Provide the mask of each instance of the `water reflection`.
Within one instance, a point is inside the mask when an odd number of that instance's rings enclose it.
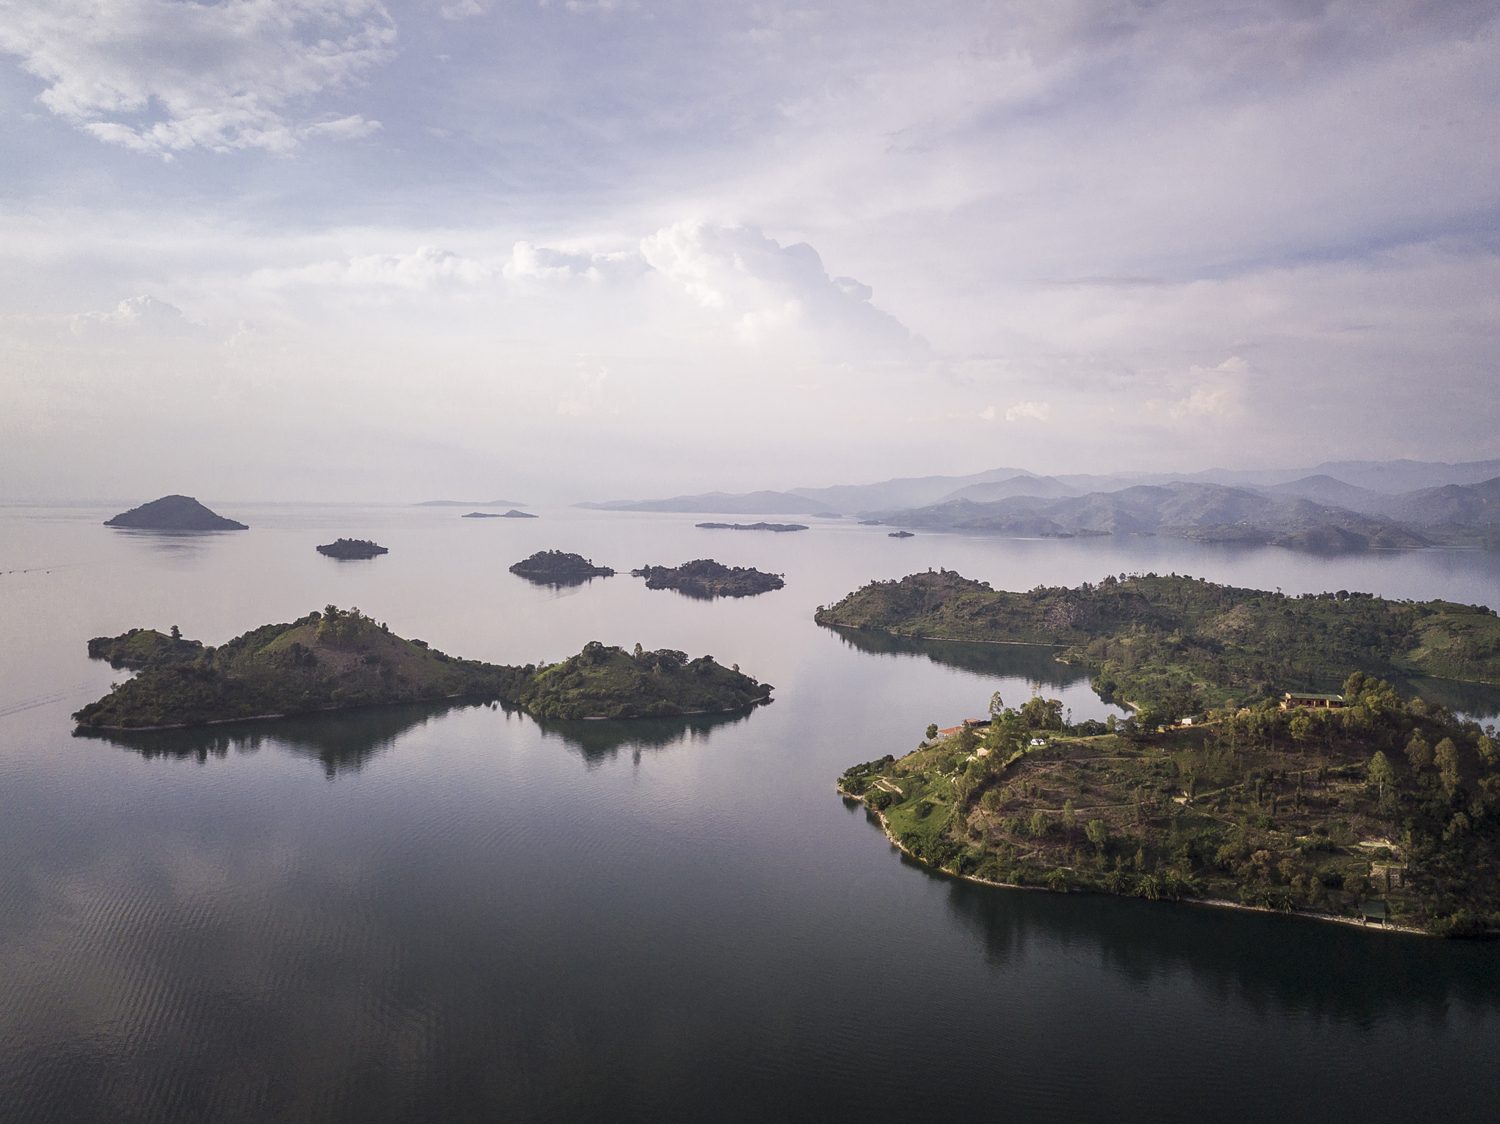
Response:
[[[227,726],[148,731],[78,731],[76,736],[103,739],[151,759],[195,760],[200,764],[228,757],[230,753],[253,754],[268,746],[320,762],[328,779],[358,771],[373,758],[390,748],[401,735],[456,707],[464,704],[438,702],[362,709],[240,723]]]
[[[1482,722],[1491,721],[1500,716],[1500,686],[1434,678],[1395,679],[1395,684],[1402,692],[1420,695],[1426,701],[1443,706],[1458,716]]]
[[[544,576],[519,573],[514,575],[533,585],[554,590],[569,589],[585,585],[595,580],[603,580],[605,575],[563,576]]]
[[[639,761],[643,750],[655,751],[685,743],[706,742],[713,730],[744,721],[749,717],[749,710],[731,713],[683,716],[667,718],[642,718],[618,720],[575,720],[571,721],[540,719],[535,720],[545,736],[561,739],[572,749],[578,752],[590,768],[617,757],[622,748],[629,748],[635,761]]]
[[[983,886],[936,873],[903,856],[904,861],[948,883],[947,904],[954,917],[983,936],[987,957],[994,964],[1064,953],[1074,960],[1096,960],[1101,968],[1141,989],[1154,988],[1187,974],[1201,991],[1235,999],[1262,1013],[1269,1009],[1366,1026],[1392,1016],[1405,1020],[1441,1019],[1455,1002],[1486,1010],[1500,1010],[1500,975],[1493,971],[1494,942],[1458,942],[1398,934],[1368,932],[1323,922],[1180,903],[1157,903],[1101,895],[1059,894]]]
[[[983,675],[999,678],[1023,678],[1036,685],[1060,688],[1087,682],[1090,677],[1086,669],[1058,662],[1056,657],[1060,649],[1041,645],[1017,644],[986,644],[958,641],[916,639],[875,632],[827,626],[848,646],[865,653],[879,655],[924,657],[936,663]]]

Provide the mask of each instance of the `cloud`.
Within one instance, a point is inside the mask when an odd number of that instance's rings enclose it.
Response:
[[[179,0],[49,0],[44,4],[13,6],[0,15],[0,51],[21,56],[23,69],[46,84],[38,100],[51,112],[105,143],[166,156],[198,147],[220,152],[247,148],[286,154],[307,138],[347,139],[367,135],[380,125],[359,115],[299,117],[297,113],[320,95],[345,89],[367,70],[391,56],[396,30],[380,0],[228,0],[218,5]]]
[[[640,252],[650,266],[685,292],[699,307],[717,312],[729,321],[742,343],[756,343],[794,328],[821,336],[843,350],[910,349],[919,343],[900,322],[871,303],[873,289],[850,277],[831,278],[816,250],[804,242],[784,246],[751,226],[715,226],[700,221],[685,221],[663,228],[641,241]]]
[[[454,2],[442,5],[439,10],[440,15],[446,20],[457,21],[473,18],[483,15],[487,8],[476,0],[454,0]]]
[[[610,278],[624,278],[641,274],[647,267],[640,254],[633,250],[604,253],[589,253],[573,252],[537,246],[527,240],[514,242],[510,257],[501,268],[506,279],[558,281],[576,279],[597,282]]]
[[[252,282],[261,287],[274,288],[293,285],[334,286],[379,286],[421,291],[442,287],[481,285],[494,279],[495,270],[485,262],[434,247],[423,246],[410,253],[361,255],[339,260],[330,260],[297,267],[261,269],[251,276]]]
[[[1050,418],[1051,406],[1049,402],[1043,401],[1027,400],[1014,403],[1004,411],[1004,420],[1009,423],[1024,421],[1045,422]]]
[[[1183,396],[1166,404],[1166,413],[1175,421],[1231,418],[1239,414],[1242,408],[1243,385],[1250,368],[1248,363],[1240,356],[1232,356],[1214,367],[1191,366],[1186,378],[1187,390]]]
[[[200,334],[200,326],[190,321],[177,306],[147,294],[143,294],[122,300],[113,310],[83,312],[69,318],[69,330],[73,336],[95,338],[127,334],[150,334],[166,336],[184,336]]]

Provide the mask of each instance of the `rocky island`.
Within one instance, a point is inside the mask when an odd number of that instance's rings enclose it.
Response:
[[[729,529],[739,531],[768,531],[778,533],[804,531],[808,529],[807,525],[796,524],[771,523],[762,521],[750,524],[715,522],[702,522],[694,525],[699,529]]]
[[[139,673],[73,715],[80,733],[185,727],[386,704],[462,699],[495,700],[547,718],[614,718],[739,711],[769,699],[772,688],[706,657],[693,660],[675,650],[626,652],[592,641],[580,654],[558,664],[506,666],[461,659],[436,650],[420,639],[403,639],[356,609],[342,610],[330,605],[295,621],[254,629],[216,648],[151,630],[136,629],[117,637],[100,637],[89,641],[89,654]]]
[[[220,516],[190,496],[169,495],[131,509],[105,521],[105,526],[143,530],[188,532],[193,531],[246,530],[248,525]]]
[[[509,571],[537,584],[560,585],[571,585],[580,584],[593,578],[614,576],[615,570],[607,566],[597,566],[591,560],[577,554],[558,550],[545,550],[538,552],[510,566]]]
[[[747,567],[730,567],[711,559],[698,559],[673,567],[649,565],[631,571],[632,575],[645,578],[647,589],[672,589],[691,597],[710,599],[718,597],[739,597],[750,596],[783,588],[785,583],[782,576]]]
[[[540,518],[537,515],[512,509],[502,513],[474,511],[465,514],[461,518],[478,519],[492,519],[499,518],[522,519],[531,519]]]
[[[887,537],[902,539],[914,537],[914,533],[903,530],[897,530],[899,531],[889,532]]]
[[[370,559],[388,553],[388,549],[369,540],[339,538],[334,543],[318,545],[316,549],[318,553],[340,560],[357,560]]]

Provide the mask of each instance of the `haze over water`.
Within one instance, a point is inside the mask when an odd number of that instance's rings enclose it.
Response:
[[[807,533],[762,535],[695,530],[693,517],[542,510],[539,521],[460,520],[455,509],[235,506],[250,532],[169,537],[105,530],[106,509],[0,508],[0,990],[0,1103],[13,1119],[757,1119],[919,1118],[1316,1119],[1362,1115],[1479,1119],[1491,1114],[1500,1018],[1495,946],[1380,935],[1293,919],[1119,899],[995,890],[932,874],[904,860],[832,784],[847,765],[913,747],[927,724],[982,713],[993,690],[1018,703],[1037,685],[1083,718],[1108,713],[1078,674],[1030,649],[848,642],[812,623],[812,610],[867,581],[940,566],[1014,590],[1149,569],[1290,592],[1339,589],[1500,605],[1500,573],[1478,552],[1375,553],[1331,560],[1274,549],[1244,551],[1162,539],[1011,541],[928,535],[897,542],[880,528],[816,521]],[[591,640],[708,653],[776,686],[775,703],[743,716],[680,722],[543,724],[490,707],[410,707],[112,740],[71,738],[68,714],[125,674],[86,659],[85,640],[136,626],[170,627],[211,644],[330,603],[354,607],[453,654],[508,663],[563,658]],[[703,557],[785,573],[786,589],[753,599],[705,602],[647,589],[628,569]],[[570,590],[533,587],[505,567],[540,548],[575,550],[623,572]],[[312,550],[337,535],[373,537],[392,552],[371,562],[339,563]],[[1492,699],[1470,692],[1461,704],[1493,716]]]

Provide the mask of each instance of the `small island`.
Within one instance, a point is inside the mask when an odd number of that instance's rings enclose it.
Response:
[[[558,550],[545,550],[538,552],[510,566],[510,572],[538,584],[559,585],[571,585],[580,584],[596,577],[613,577],[616,571],[612,567],[595,565],[592,560],[577,554]]]
[[[647,589],[672,589],[691,597],[704,599],[751,596],[784,588],[784,577],[748,567],[730,567],[711,559],[698,559],[673,567],[649,565],[631,571],[632,575],[645,578]]]
[[[184,532],[197,531],[248,530],[248,525],[220,516],[190,496],[168,495],[121,513],[106,521],[105,526],[129,529]]]
[[[488,512],[472,511],[461,516],[461,518],[468,519],[494,519],[503,518],[502,514],[495,512]]]
[[[750,524],[715,522],[702,522],[694,525],[698,528],[705,529],[729,529],[739,531],[766,531],[778,533],[783,533],[808,530],[808,525],[759,522]]]
[[[704,656],[694,660],[675,650],[648,652],[637,645],[633,653],[592,641],[577,655],[557,664],[513,666],[496,665],[449,656],[418,639],[404,639],[362,613],[330,606],[292,622],[262,626],[214,648],[181,638],[175,626],[170,635],[145,629],[89,640],[89,654],[138,673],[74,714],[78,734],[187,727],[398,703],[456,700],[497,701],[539,716],[554,718],[627,718],[734,712],[769,701],[772,688]]]
[[[692,660],[684,653],[672,650],[646,651],[637,644],[633,652],[591,641],[580,653],[563,662],[538,669],[515,699],[521,708],[538,717],[558,719],[595,719],[644,718],[723,713],[744,710],[769,702],[773,688],[741,673],[737,666],[727,669],[706,655]]]
[[[388,553],[388,549],[369,540],[339,538],[334,543],[318,545],[316,549],[318,553],[340,560],[357,560],[370,559]]]
[[[897,530],[899,531],[889,532],[887,537],[902,539],[914,537],[914,533],[904,530]]]

